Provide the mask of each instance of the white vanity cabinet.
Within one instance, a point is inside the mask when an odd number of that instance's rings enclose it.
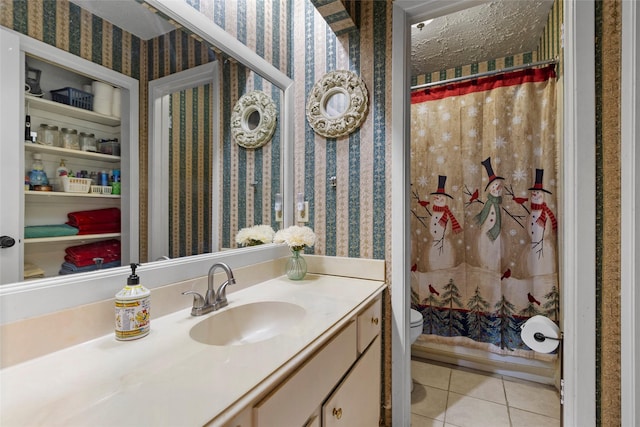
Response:
[[[378,298],[349,321],[348,325],[338,332],[320,349],[258,403],[253,408],[253,417],[252,424],[247,424],[249,419],[245,417],[245,424],[230,423],[226,426],[251,426],[255,427],[292,426],[357,426],[370,427],[378,426],[380,414],[380,389],[381,385],[380,368],[381,347],[380,343],[381,299]]]
[[[138,84],[137,80],[13,31],[0,29],[2,56],[0,63],[0,83],[3,95],[0,123],[3,130],[0,152],[3,166],[0,170],[0,197],[2,201],[0,235],[12,237],[16,244],[0,249],[0,284],[19,282],[24,279],[24,264],[28,262],[44,270],[45,277],[56,276],[64,259],[66,247],[112,238],[121,240],[121,263],[138,262],[139,237],[138,232]],[[69,212],[107,208],[116,207],[121,211],[121,226],[119,232],[58,237],[24,238],[24,226],[65,224]],[[42,123],[94,134],[97,139],[119,139],[121,152],[119,156],[42,145],[25,141],[25,119],[28,114],[31,119],[31,130],[36,132]],[[82,85],[92,81],[100,81],[121,89],[120,118],[52,101],[48,92],[67,86],[82,89]],[[68,170],[75,172],[83,170],[101,172],[119,169],[121,177],[121,195],[90,193],[64,192],[55,172],[63,158]],[[25,188],[25,177],[32,168],[34,153],[41,155],[45,171],[54,191],[32,191]],[[38,97],[25,93],[25,71],[30,61],[38,66],[29,68],[43,68],[42,75],[53,76],[42,89],[46,96]]]

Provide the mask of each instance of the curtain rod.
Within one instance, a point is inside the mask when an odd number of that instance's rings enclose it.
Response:
[[[547,60],[503,68],[501,69],[478,73],[472,75],[459,77],[413,86],[411,87],[411,91],[430,87],[445,84],[482,77],[491,76],[496,74],[514,71],[529,68],[557,63],[558,59]]]

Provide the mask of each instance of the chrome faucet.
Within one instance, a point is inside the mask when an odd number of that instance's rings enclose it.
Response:
[[[191,313],[192,316],[200,316],[219,309],[228,305],[228,302],[226,296],[226,289],[228,285],[237,283],[229,266],[224,263],[216,263],[209,269],[208,276],[208,285],[206,293],[204,297],[196,291],[186,291],[181,294],[186,295],[193,294],[194,296],[193,305]],[[215,271],[218,267],[224,270],[227,276],[227,280],[222,283],[216,293],[214,288],[213,279]]]

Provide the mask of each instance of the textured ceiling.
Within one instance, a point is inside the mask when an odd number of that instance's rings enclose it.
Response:
[[[411,30],[412,48],[412,76],[420,75],[455,67],[535,50],[547,21],[548,15],[554,0],[501,0],[483,4],[434,19],[420,30],[414,25]]]
[[[148,40],[172,31],[176,28],[166,21],[150,11],[145,7],[134,0],[70,0],[71,2],[92,13],[131,33],[144,40]]]

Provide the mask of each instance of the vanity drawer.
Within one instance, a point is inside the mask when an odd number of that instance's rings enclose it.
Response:
[[[302,425],[309,420],[311,415],[356,360],[357,354],[356,345],[357,341],[356,322],[351,322],[329,342],[264,399],[254,407],[254,426],[259,427],[287,426]]]
[[[360,358],[353,368],[323,405],[322,410],[322,427],[352,427],[356,426],[367,427],[378,427],[380,418],[380,401],[381,379],[380,373],[381,353],[380,338],[376,337],[372,344]]]
[[[359,314],[357,319],[358,325],[358,354],[362,353],[376,336],[380,333],[381,323],[381,299],[379,298],[367,308]]]

